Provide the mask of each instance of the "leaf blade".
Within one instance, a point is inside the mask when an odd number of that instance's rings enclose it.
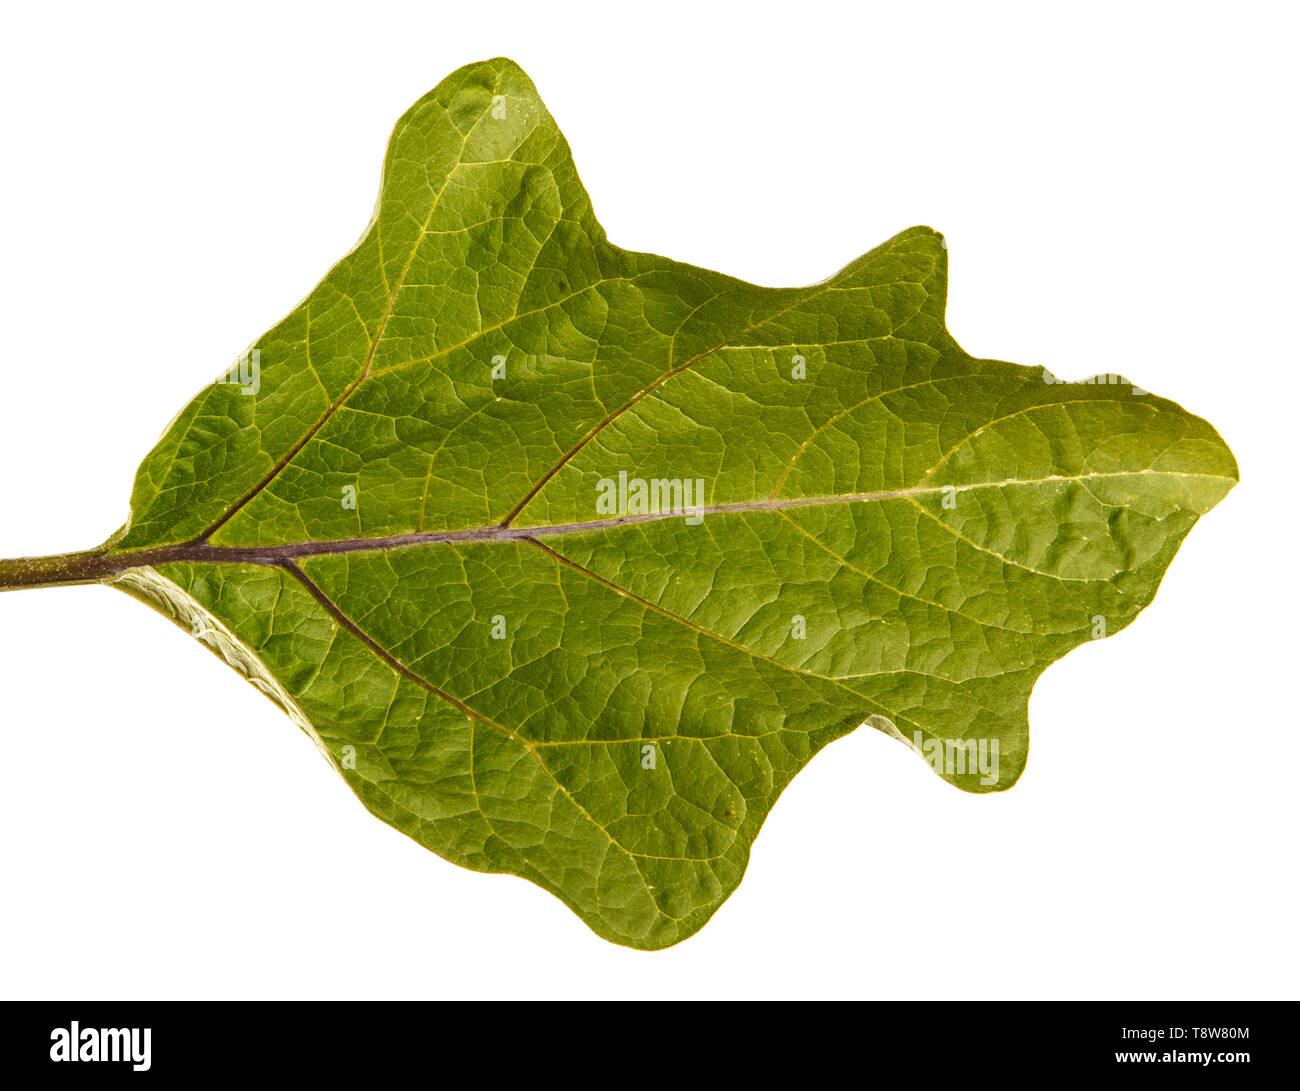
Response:
[[[371,812],[457,864],[526,876],[559,896],[603,937],[654,950],[696,932],[741,881],[752,840],[782,789],[819,749],[865,721],[947,761],[971,741],[987,748],[938,773],[968,791],[1004,790],[1020,776],[1028,751],[1027,697],[1041,670],[1084,640],[1119,631],[1148,603],[1182,538],[1237,480],[1233,456],[1207,422],[1125,383],[1051,384],[1040,370],[968,356],[946,330],[947,244],[929,228],[908,229],[816,286],[773,290],[607,243],[562,137],[523,72],[501,59],[457,71],[403,116],[390,143],[376,216],[357,246],[298,308],[257,343],[263,364],[257,393],[219,383],[194,400],[140,468],[129,527],[111,549],[126,559],[154,550],[156,574],[229,636],[235,658],[303,715],[331,760]],[[703,486],[694,513],[602,514],[597,498],[617,475]]]

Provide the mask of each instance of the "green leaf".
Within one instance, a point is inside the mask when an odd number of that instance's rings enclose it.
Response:
[[[610,244],[595,218],[563,137],[520,68],[500,59],[458,70],[400,119],[388,149],[376,217],[355,249],[226,376],[187,405],[138,471],[128,525],[99,551],[0,565],[0,587],[101,580],[173,615],[277,701],[312,738],[370,811],[443,857],[476,870],[519,874],[555,893],[602,937],[638,948],[664,948],[696,932],[740,882],[756,833],[787,782],[825,745],[865,722],[902,739],[956,786],[976,793],[1009,788],[1025,765],[1028,694],[1043,668],[1082,642],[1123,629],[1149,601],[1184,535],[1237,481],[1235,460],[1210,424],[1116,376],[1062,384],[1041,370],[968,356],[944,328],[947,244],[930,228],[908,229],[817,286],[774,290]]]

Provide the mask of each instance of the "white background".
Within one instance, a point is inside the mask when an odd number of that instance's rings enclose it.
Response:
[[[1232,998],[1297,996],[1296,427],[1295,24],[1286,5],[734,4],[570,5],[469,0],[460,4],[44,6],[8,8],[0,52],[0,324],[0,557],[94,546],[123,522],[134,467],[177,410],[296,302],[355,241],[371,214],[388,129],[410,103],[463,63],[507,54],[528,70],[566,135],[610,239],[771,285],[815,282],[904,227],[925,222],[945,232],[951,251],[949,328],[970,353],[1051,367],[1063,379],[1116,371],[1212,420],[1238,455],[1244,482],[1190,534],[1152,607],[1121,635],[1081,648],[1047,671],[1031,698],[1032,759],[1018,786],[998,797],[963,796],[896,741],[865,729],[830,747],[792,783],[756,843],[746,881],[698,936],[665,953],[634,953],[599,940],[559,901],[522,880],[461,871],[369,816],[284,715],[186,634],[120,593],[91,586],[0,595],[0,994],[10,997],[523,997]]]

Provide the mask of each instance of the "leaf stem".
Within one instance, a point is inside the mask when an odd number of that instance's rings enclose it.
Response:
[[[91,583],[100,581],[124,570],[123,555],[112,555],[101,549],[35,558],[0,559],[0,592],[25,588]]]

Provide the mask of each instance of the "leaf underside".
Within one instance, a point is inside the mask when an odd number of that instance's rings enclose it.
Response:
[[[823,746],[865,722],[903,738],[959,788],[979,792],[1010,787],[1027,758],[1027,698],[1040,671],[1079,643],[1121,629],[1148,603],[1183,536],[1236,482],[1235,460],[1210,424],[1121,380],[1062,385],[1039,370],[968,356],[944,328],[947,247],[930,228],[908,229],[817,286],[772,290],[606,242],[562,136],[523,71],[501,58],[458,70],[399,120],[386,155],[380,203],[363,239],[289,316],[255,343],[258,377],[213,384],[193,400],[142,464],[114,556],[157,550],[163,563],[132,567],[111,582],[178,617],[292,713],[372,813],[440,855],[471,869],[522,875],[562,898],[599,935],[634,948],[663,948],[695,933],[740,882],[754,837],[783,787]],[[632,496],[640,479],[659,492],[648,511]],[[997,752],[996,777],[976,763]],[[622,472],[630,495],[609,497]],[[692,507],[672,503],[692,484]]]

